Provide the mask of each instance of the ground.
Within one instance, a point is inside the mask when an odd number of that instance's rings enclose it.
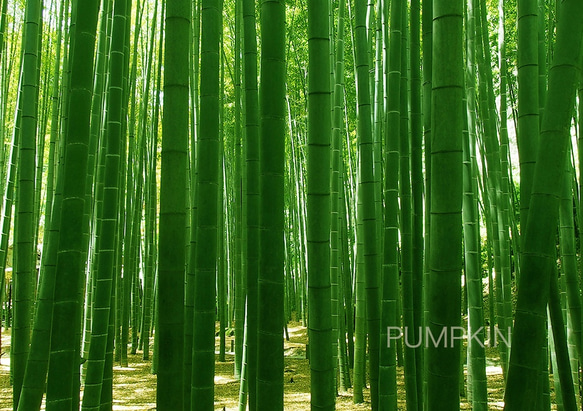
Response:
[[[114,367],[114,410],[155,410],[155,399],[156,377],[150,373],[150,363],[143,361],[139,352],[138,355],[128,355],[129,367]],[[285,410],[309,410],[310,394],[309,396],[310,380],[309,362],[305,359],[305,348],[307,340],[306,328],[297,323],[291,323],[289,327],[290,340],[285,342]],[[238,411],[238,401],[239,385],[233,374],[233,355],[227,354],[225,362],[216,362],[215,391],[215,410]],[[487,348],[487,363],[489,406],[491,410],[502,409],[503,381],[496,349]],[[9,330],[2,329],[2,355],[0,359],[0,411],[12,410],[12,393],[9,376]],[[368,390],[365,390],[365,403],[356,405],[352,401],[352,390],[340,392],[336,402],[336,410],[370,410],[370,399]],[[399,409],[406,410],[402,373],[404,369],[398,368]],[[463,397],[461,409],[472,409]],[[230,347],[229,340],[226,347]]]

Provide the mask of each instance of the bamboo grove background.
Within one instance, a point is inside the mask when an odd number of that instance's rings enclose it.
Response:
[[[336,393],[352,386],[355,404],[363,401],[363,386],[370,386],[372,410],[397,409],[397,365],[404,366],[407,410],[459,410],[464,363],[467,367],[467,389],[474,411],[488,408],[484,341],[494,344],[496,330],[511,330],[511,347],[498,340],[508,410],[550,410],[550,374],[559,409],[574,410],[581,406],[580,369],[583,360],[580,244],[581,228],[580,92],[583,3],[576,0],[378,0],[238,1],[208,0],[0,0],[0,191],[2,198],[0,249],[2,322],[11,332],[11,374],[14,410],[39,410],[44,395],[47,410],[112,409],[113,363],[128,366],[127,354],[141,351],[157,375],[157,407],[161,410],[214,410],[215,330],[220,335],[219,359],[225,356],[225,332],[233,330],[235,337],[235,375],[241,378],[241,410],[283,410],[283,344],[286,325],[293,317],[308,326],[312,409],[334,409]],[[426,330],[450,343],[427,344],[425,332],[394,336],[396,330]],[[452,338],[462,326],[472,338]]]

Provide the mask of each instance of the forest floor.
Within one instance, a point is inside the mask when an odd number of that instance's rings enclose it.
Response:
[[[149,361],[142,361],[141,352],[136,355],[128,355],[129,367],[114,366],[114,410],[156,410],[155,402],[156,376],[151,374],[151,365]],[[298,323],[292,323],[288,326],[290,340],[285,342],[285,352],[284,401],[286,410],[310,410],[310,374],[309,363],[306,357],[307,330]],[[215,391],[215,410],[238,411],[239,382],[233,375],[234,361],[233,353],[227,353],[225,362],[216,362]],[[503,409],[503,381],[497,349],[486,348],[489,410]],[[10,330],[2,329],[2,354],[0,358],[0,411],[12,410],[12,390],[10,385],[9,366]],[[367,388],[364,393],[365,402],[361,404],[352,404],[352,388],[346,392],[340,392],[336,402],[336,410],[370,410],[370,396]],[[398,394],[400,411],[406,409],[402,367],[398,367]],[[461,409],[471,409],[466,397],[462,397]],[[231,342],[227,340],[227,347],[231,347]]]

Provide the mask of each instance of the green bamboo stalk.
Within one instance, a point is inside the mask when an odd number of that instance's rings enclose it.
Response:
[[[192,3],[191,9],[192,20],[191,27],[192,32],[190,64],[194,69],[189,71],[190,91],[190,99],[192,106],[190,113],[190,150],[188,159],[187,172],[190,194],[187,199],[188,215],[187,220],[190,226],[187,247],[185,298],[185,309],[184,316],[185,326],[184,333],[185,337],[184,346],[184,408],[190,408],[192,380],[192,370],[194,318],[194,279],[196,267],[197,221],[198,204],[196,191],[197,183],[197,159],[199,104],[200,36],[200,19],[202,1]]]
[[[539,138],[541,116],[539,102],[539,19],[539,11],[538,0],[518,0],[517,8],[518,53],[517,57],[518,83],[518,119],[517,140],[519,147],[520,169],[520,191],[521,195],[520,212],[521,226],[525,228],[527,223],[529,203]]]
[[[410,100],[411,111],[410,115],[411,139],[411,175],[412,197],[412,273],[414,330],[423,326],[423,272],[424,256],[423,223],[423,132],[421,78],[420,11],[420,0],[412,0],[410,7],[411,12],[409,25],[410,35]],[[423,404],[423,348],[419,347],[415,351],[417,398],[419,404]]]
[[[107,1],[103,3],[97,45],[97,52],[91,114],[91,121],[88,163],[88,170],[96,170],[92,173],[88,173],[86,184],[86,201],[88,205],[84,218],[89,220],[91,235],[83,239],[87,242],[86,247],[90,253],[89,260],[90,267],[86,283],[86,296],[84,330],[82,348],[83,352],[82,356],[86,360],[89,355],[89,346],[91,335],[92,307],[94,276],[99,257],[98,250],[90,245],[91,240],[95,245],[95,235],[97,228],[97,217],[101,212],[103,201],[103,179],[104,157],[100,154],[105,146],[98,147],[98,142],[102,137],[105,131],[104,122],[105,113],[104,106],[106,99],[105,89],[106,85],[107,58],[109,49],[111,30],[113,1]],[[86,361],[82,370],[84,379],[86,369]]]
[[[89,348],[91,336],[91,326],[93,315],[92,307],[93,303],[95,279],[99,257],[99,252],[94,246],[98,222],[97,217],[101,215],[101,210],[103,203],[103,194],[105,151],[105,144],[99,144],[99,140],[104,140],[107,97],[106,92],[106,75],[108,67],[113,19],[113,0],[103,2],[98,32],[97,45],[92,103],[88,163],[88,170],[94,171],[86,175],[86,193],[85,200],[86,204],[84,218],[90,226],[90,234],[84,237],[84,247],[89,251],[89,267],[86,282],[86,298],[84,324],[84,332],[82,344],[83,356],[85,360],[89,357]],[[86,373],[87,365],[85,361],[82,371],[84,379]]]
[[[124,57],[126,21],[131,11],[126,0],[116,0],[114,4],[114,13],[112,33],[111,57],[109,63],[109,81],[107,106],[105,154],[104,183],[103,204],[101,208],[100,224],[98,221],[97,243],[99,258],[95,279],[91,335],[82,407],[83,410],[96,410],[100,408],[105,361],[109,327],[111,297],[115,266],[115,248],[117,224],[117,217],[120,208],[119,195],[120,180],[119,175],[121,146],[126,143],[123,128],[122,106],[123,102],[123,79],[125,70]]]
[[[425,258],[424,260],[422,282],[424,285],[422,293],[423,308],[422,325],[423,329],[427,329],[427,307],[429,271],[430,251],[431,244],[430,240],[431,210],[431,178],[432,168],[431,164],[432,124],[432,102],[433,42],[433,0],[422,0],[422,14],[421,19],[423,66],[422,77],[422,91],[423,99],[422,103],[423,121],[423,140],[425,148],[424,153],[425,175],[424,224],[424,242]],[[423,368],[423,400],[423,404],[426,404],[427,398],[427,383],[428,365],[426,352],[424,353],[422,366]]]
[[[226,337],[228,300],[227,291],[227,287],[229,280],[227,270],[227,265],[224,261],[228,259],[228,241],[227,234],[222,230],[217,232],[218,239],[217,248],[217,315],[219,323],[219,354],[218,361],[222,362],[226,361]],[[221,210],[227,210],[227,205],[225,199],[228,195],[225,179],[226,169],[226,161],[225,149],[223,140],[221,140],[220,149],[220,171],[218,185],[219,189],[217,205],[218,219],[218,227],[225,227],[227,223],[226,212],[222,214]]]
[[[577,209],[577,222],[580,227],[583,222],[583,169],[579,168],[578,185],[575,186],[579,195],[575,198]],[[583,133],[580,132],[583,130],[583,105],[579,105],[579,108],[577,112],[578,118],[577,124],[580,131],[578,135],[577,147],[583,147]],[[582,99],[583,96],[583,81],[580,81],[577,96]],[[579,162],[583,161],[583,150],[577,149]],[[583,261],[579,259],[579,263],[577,267],[580,271],[583,266]],[[580,244],[583,233],[580,229],[578,237]],[[583,344],[583,334],[581,337],[581,341]],[[583,329],[583,322],[582,327]]]
[[[48,369],[51,338],[53,300],[56,277],[56,263],[60,216],[59,210],[62,204],[62,191],[58,185],[53,196],[54,200],[50,205],[53,209],[51,213],[51,219],[46,221],[46,228],[41,265],[41,277],[35,311],[34,324],[31,339],[31,344],[21,396],[18,407],[22,410],[35,409],[40,409],[44,392]]]
[[[43,237],[43,250],[40,268],[41,271],[31,338],[30,352],[28,357],[19,406],[23,410],[40,408],[44,392],[47,373],[51,338],[50,333],[52,322],[51,316],[55,282],[54,260],[56,256],[56,227],[58,227],[58,212],[60,205],[54,205],[57,198],[54,185],[57,166],[58,149],[56,140],[59,132],[61,112],[60,81],[62,38],[62,28],[66,9],[68,9],[68,2],[62,2],[60,5],[58,26],[54,67],[55,76],[52,85],[52,113],[50,137],[48,163],[45,211],[45,229]],[[50,255],[52,263],[48,264]]]
[[[242,6],[243,18],[244,79],[245,137],[244,143],[245,147],[246,209],[245,217],[246,249],[246,287],[247,291],[246,314],[246,333],[247,337],[246,348],[248,378],[247,376],[249,409],[252,411],[256,410],[256,400],[257,394],[256,385],[257,343],[257,285],[259,256],[259,131],[258,91],[257,86],[257,45],[255,9],[253,0],[243,0]]]
[[[146,77],[144,81],[144,87],[141,114],[141,130],[146,148],[143,154],[146,171],[145,191],[144,196],[146,200],[146,209],[144,219],[145,234],[143,259],[144,263],[143,297],[141,326],[140,345],[142,349],[142,359],[148,360],[150,351],[151,313],[153,275],[153,266],[152,262],[154,254],[153,233],[155,208],[152,208],[152,203],[157,204],[156,191],[156,178],[155,167],[156,155],[152,152],[156,145],[152,137],[158,135],[148,128],[147,114],[150,100],[152,68],[154,59],[155,39],[155,31],[157,27],[158,1],[155,0],[152,16],[151,29],[148,41],[148,57],[146,65]]]
[[[18,158],[14,230],[14,255],[13,278],[14,319],[12,336],[11,367],[13,382],[13,407],[17,409],[22,387],[29,350],[34,291],[36,284],[36,260],[35,223],[34,219],[35,209],[36,178],[35,174],[37,130],[39,117],[39,102],[38,95],[39,83],[40,49],[39,34],[42,10],[42,0],[27,0],[26,5],[22,52],[21,74],[18,101],[18,116],[21,116],[19,135]]]
[[[184,0],[166,0],[165,48],[164,61],[165,72],[164,81],[164,110],[162,122],[162,150],[161,163],[159,241],[158,258],[159,264],[157,316],[157,334],[159,334],[157,388],[157,407],[167,409],[180,409],[183,405],[184,289],[186,262],[185,247],[180,246],[186,243],[186,207],[187,203],[186,180],[188,141],[189,99],[188,87],[189,81],[190,25],[191,15],[189,2]]]
[[[364,267],[363,244],[363,228],[361,212],[358,211],[363,207],[357,205],[356,216],[357,220],[356,229],[357,233],[356,248],[356,254],[354,286],[354,325],[353,380],[353,400],[354,404],[359,404],[364,402],[364,389],[366,385],[366,309],[365,290]],[[359,188],[357,188],[357,197],[359,194]]]
[[[509,266],[509,257],[508,225],[504,206],[505,192],[502,186],[502,177],[500,147],[497,135],[495,104],[493,93],[493,85],[488,38],[489,40],[487,25],[485,21],[485,9],[480,2],[473,1],[468,11],[474,20],[475,30],[475,58],[478,70],[478,94],[481,123],[484,131],[480,134],[485,153],[487,173],[485,186],[488,191],[488,199],[487,214],[492,226],[492,230],[494,255],[495,288],[497,311],[497,322],[500,330],[506,330],[510,323],[511,314],[508,309],[508,304],[504,303],[511,297],[507,294],[510,279]],[[506,374],[508,355],[506,344],[498,344],[504,376]]]
[[[384,224],[383,281],[382,322],[381,331],[383,332],[391,327],[397,327],[400,322],[397,313],[399,286],[399,266],[398,227],[399,205],[398,201],[399,169],[400,164],[399,155],[400,136],[402,123],[400,118],[401,104],[400,98],[401,92],[402,47],[403,11],[403,1],[391,1],[390,6],[390,38],[387,74],[387,130],[385,142],[385,167],[384,186],[385,209]],[[381,389],[381,408],[389,410],[397,410],[396,359],[396,341],[387,339],[395,336],[388,335],[386,342],[382,339],[380,379]]]
[[[308,74],[308,123],[307,196],[308,286],[308,316],[309,320],[308,331],[310,355],[311,395],[311,410],[334,410],[335,404],[336,376],[334,372],[334,352],[332,344],[332,315],[330,259],[330,162],[331,116],[330,69],[330,41],[329,18],[330,1],[326,0],[309,0],[308,5],[308,47],[309,51]]]
[[[2,0],[0,11],[0,61],[5,56],[6,32],[7,20],[8,0]]]
[[[243,50],[242,29],[243,23],[242,2],[235,2],[235,35],[233,47],[235,52],[234,73],[234,91],[235,105],[234,109],[235,123],[234,137],[235,151],[234,167],[233,188],[234,204],[236,204],[234,221],[234,238],[233,242],[235,287],[234,289],[235,299],[234,309],[235,313],[235,353],[236,357],[235,366],[235,377],[240,375],[242,366],[245,314],[246,285],[245,270],[243,266],[243,254],[244,242],[243,221],[245,212],[243,188],[243,170],[244,165],[242,139],[243,135],[242,122],[242,108],[241,59]]]
[[[484,53],[484,69],[487,93],[487,100],[489,121],[486,130],[491,130],[486,132],[486,145],[487,155],[491,151],[491,160],[487,161],[494,163],[494,186],[496,190],[496,207],[499,233],[500,255],[500,279],[501,313],[499,321],[502,329],[511,335],[512,331],[512,290],[510,266],[510,240],[509,236],[510,226],[510,213],[509,162],[508,139],[506,121],[499,129],[499,140],[496,136],[496,101],[494,90],[491,58],[490,53]],[[488,42],[489,36],[486,7],[481,3],[479,17],[482,30],[481,37],[483,44],[483,50],[489,50]],[[500,90],[501,96],[505,96],[505,88],[506,84],[503,76]],[[501,113],[506,113],[506,99],[501,104]],[[507,351],[505,344],[499,346]],[[503,355],[508,356],[506,351]],[[508,364],[506,360],[504,365]]]
[[[578,2],[566,1],[560,5],[557,26],[557,38],[552,66],[549,72],[549,85],[541,130],[539,151],[536,164],[527,225],[524,232],[523,256],[521,260],[521,273],[516,308],[515,323],[505,399],[506,409],[515,410],[532,407],[540,389],[538,376],[542,368],[539,350],[544,340],[544,323],[546,308],[549,298],[549,287],[555,252],[555,232],[557,225],[558,209],[561,186],[560,182],[569,141],[569,129],[576,90],[576,85],[580,78],[580,57],[583,34],[583,26],[580,21],[583,5]]]
[[[411,139],[409,125],[409,87],[408,31],[404,30],[402,36],[400,82],[400,118],[401,126],[399,132],[399,194],[400,216],[399,224],[400,234],[401,264],[403,323],[405,330],[409,330],[409,335],[413,334],[413,338],[404,340],[404,366],[407,403],[408,409],[414,410],[418,409],[418,399],[416,355],[420,348],[421,336],[415,331],[413,293],[414,293],[412,267],[413,263],[412,214],[412,208],[411,167],[410,163],[411,149]],[[408,25],[406,8],[402,9],[402,23],[405,29]]]
[[[139,104],[136,94],[138,84],[137,80],[138,54],[138,35],[141,31],[144,8],[138,3],[135,9],[135,23],[132,28],[131,14],[126,21],[127,28],[124,51],[126,68],[124,72],[124,99],[127,109],[127,121],[121,122],[128,137],[127,152],[123,151],[128,165],[126,178],[125,191],[120,192],[120,201],[126,201],[126,226],[124,240],[125,244],[123,269],[124,293],[122,335],[123,365],[128,365],[127,353],[130,342],[130,327],[132,331],[132,340],[131,353],[135,355],[135,342],[139,325],[134,322],[134,314],[137,299],[133,298],[139,270],[139,247],[141,235],[140,224],[142,205],[143,172],[142,168],[141,155],[143,148],[140,135],[136,133],[136,114]],[[128,10],[132,9],[132,0],[128,0]],[[133,28],[134,34],[132,44],[131,33]],[[125,143],[122,147],[126,147]]]
[[[476,147],[476,123],[475,119],[476,109],[474,51],[473,41],[467,40],[467,79],[466,83],[467,105],[467,113],[466,120],[468,132],[463,144],[464,156],[463,178],[464,192],[462,214],[464,229],[464,266],[468,300],[468,335],[477,337],[468,339],[468,396],[474,410],[487,410],[488,405],[486,372],[483,321],[483,294],[480,246],[480,231],[478,201],[478,171],[475,151]],[[469,17],[467,21],[469,31],[473,30],[473,21]]]
[[[1,141],[6,141],[6,137],[7,127],[5,126],[6,122],[6,110],[8,99],[8,90],[6,78],[8,64],[6,57],[7,52],[6,45],[6,36],[8,1],[6,0],[1,2],[0,13],[0,65],[2,66],[2,70],[0,73],[0,88],[2,92],[0,95],[0,137]],[[4,192],[6,181],[6,175],[8,171],[8,165],[7,150],[3,147],[0,159],[2,167],[0,167],[0,192]],[[5,276],[3,273],[0,277],[0,282],[2,286],[5,284]],[[2,302],[4,296],[0,295],[0,305]],[[4,286],[0,289],[4,290]]]
[[[374,166],[373,171],[374,179],[375,201],[375,218],[379,222],[376,227],[377,229],[376,238],[382,239],[383,233],[383,193],[384,189],[383,184],[383,138],[386,120],[384,101],[385,97],[384,86],[385,68],[383,62],[383,58],[384,32],[382,22],[382,2],[378,0],[375,9],[376,17],[369,28],[369,32],[374,39],[374,55],[374,61],[370,61],[371,73],[371,99],[372,121],[371,126],[373,130],[373,152]],[[378,247],[377,258],[377,266],[382,267],[383,260],[381,240]]]
[[[221,2],[214,0],[206,0],[202,2],[201,17],[201,54],[200,117],[199,130],[196,192],[198,200],[197,208],[198,212],[196,235],[196,261],[194,285],[194,317],[192,386],[191,403],[204,410],[213,409],[214,399],[214,354],[216,279],[217,248],[218,190],[220,168],[219,103],[219,62],[221,38],[219,28],[222,24],[221,15]]]
[[[98,250],[92,246],[95,242],[95,236],[98,224],[97,215],[101,213],[101,209],[103,202],[103,173],[105,156],[102,154],[106,145],[97,146],[104,132],[104,122],[105,86],[105,75],[108,67],[106,58],[111,28],[111,11],[113,7],[113,1],[106,1],[101,12],[100,24],[97,45],[92,102],[88,160],[88,170],[94,170],[86,175],[86,191],[85,198],[86,204],[84,218],[88,222],[90,229],[90,234],[84,238],[84,246],[88,251],[88,274],[86,278],[86,301],[84,309],[84,332],[82,342],[82,357],[85,361],[82,370],[82,378],[85,378],[87,366],[86,361],[89,355],[89,347],[91,336],[92,309],[95,273],[99,258]]]
[[[512,316],[513,304],[511,262],[512,247],[519,244],[514,238],[510,239],[510,233],[515,225],[511,188],[512,184],[509,140],[507,122],[507,78],[506,49],[504,36],[504,32],[501,33],[500,56],[500,118],[499,135],[500,145],[499,149],[500,155],[500,167],[501,171],[500,182],[500,201],[499,212],[501,215],[501,230],[500,237],[504,239],[502,275],[503,293],[504,299],[503,304],[503,313],[505,316],[505,325],[504,332],[511,336],[512,332]],[[492,100],[494,96],[493,86],[490,92],[490,103],[491,111],[495,111]],[[482,15],[482,24],[484,24],[485,18],[485,14],[483,10]],[[502,10],[500,19],[504,20],[504,13]],[[518,254],[518,248],[514,248],[514,254]],[[505,5],[501,2],[499,9]],[[503,20],[500,26],[504,27]],[[515,275],[519,276],[518,269]],[[514,230],[512,234],[518,234]]]
[[[462,99],[463,91],[463,1],[434,1],[433,39],[433,58],[432,97],[431,194],[430,270],[428,288],[428,330],[436,337],[445,330],[450,341],[439,343],[428,342],[427,356],[428,368],[427,404],[430,410],[450,410],[459,408],[460,346],[459,340],[451,342],[451,337],[460,325],[461,304],[462,230],[462,147],[463,111]],[[447,301],[447,310],[442,309]]]
[[[561,264],[562,270],[566,286],[567,304],[566,304],[569,317],[569,340],[574,342],[576,349],[576,358],[580,359],[583,358],[583,350],[581,336],[582,318],[579,280],[577,274],[577,262],[575,240],[575,234],[573,210],[573,185],[574,167],[569,160],[564,175],[564,180],[560,203],[559,214],[559,240]]]
[[[243,348],[242,357],[242,362],[240,379],[239,396],[239,411],[247,411],[247,403],[249,394],[248,375],[248,367],[249,365],[247,359],[248,350],[247,339],[248,335],[247,318],[247,314],[244,317],[245,322],[244,327]]]
[[[355,307],[353,295],[353,274],[355,271],[355,266],[354,261],[351,266],[351,251],[349,251],[348,218],[347,214],[346,184],[344,183],[346,179],[344,161],[340,162],[340,178],[342,182],[339,189],[339,197],[341,221],[340,226],[340,232],[342,248],[342,263],[343,267],[342,274],[342,285],[344,292],[344,302],[346,321],[346,331],[348,358],[348,368],[354,368],[354,346],[355,342],[354,335],[354,307]]]
[[[284,174],[285,152],[285,4],[280,0],[262,0],[261,5],[261,82],[259,91],[260,113],[260,222],[261,226],[258,292],[257,384],[257,410],[270,409],[276,411],[283,409],[283,371],[284,285]]]
[[[56,283],[66,286],[55,287],[51,347],[47,385],[46,404],[47,410],[79,409],[78,373],[80,353],[81,293],[83,285],[83,272],[86,259],[83,248],[83,237],[86,230],[83,217],[84,210],[90,122],[91,93],[93,82],[93,68],[96,30],[100,4],[96,1],[83,2],[83,7],[79,7],[78,2],[74,2],[72,17],[76,27],[72,35],[69,60],[71,69],[70,86],[66,112],[69,116],[63,138],[65,149],[63,163],[63,173],[58,176],[62,183],[63,190],[56,268]]]
[[[369,368],[372,410],[378,409],[379,403],[378,381],[379,377],[380,311],[379,278],[377,267],[378,263],[377,248],[377,225],[375,207],[374,163],[372,130],[370,89],[369,85],[366,30],[367,30],[365,14],[366,4],[362,1],[358,1],[355,5],[355,28],[356,42],[355,47],[358,111],[357,132],[360,152],[359,171],[360,178],[359,185],[360,206],[362,217],[364,272],[366,295],[366,312],[369,347]]]
[[[555,377],[559,379],[560,393],[563,404],[564,411],[574,411],[578,409],[575,394],[569,358],[565,325],[563,318],[560,297],[560,293],[557,275],[557,267],[553,268],[554,273],[551,276],[550,292],[548,309],[552,327],[552,337],[554,344],[557,368],[554,371]]]
[[[336,294],[337,304],[336,320],[338,333],[338,368],[340,372],[340,390],[347,390],[350,386],[350,378],[347,352],[346,325],[352,320],[346,316],[346,312],[352,313],[352,303],[345,307],[345,296],[347,292],[343,279],[343,273],[349,270],[349,267],[343,265],[342,256],[343,256],[342,227],[346,217],[340,213],[342,209],[340,202],[341,196],[340,190],[343,189],[343,176],[340,172],[341,152],[343,147],[341,135],[344,88],[344,38],[345,34],[344,19],[346,5],[345,1],[340,1],[338,7],[338,19],[334,60],[333,119],[331,143],[332,156],[331,165],[331,237],[330,264],[332,281],[336,281],[338,290]]]

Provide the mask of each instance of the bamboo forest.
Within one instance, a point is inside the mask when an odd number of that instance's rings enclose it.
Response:
[[[441,411],[470,410],[544,411],[583,410],[583,55],[583,0],[0,0],[0,265],[0,410],[24,411],[133,410],[185,411],[378,410]]]

